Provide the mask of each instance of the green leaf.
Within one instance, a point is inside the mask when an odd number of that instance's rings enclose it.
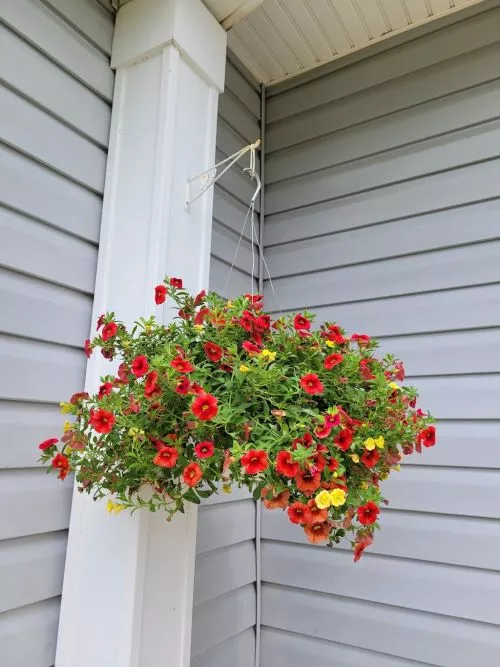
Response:
[[[184,495],[183,493],[183,498],[188,501],[196,504],[200,504],[200,499],[194,489],[189,489]]]

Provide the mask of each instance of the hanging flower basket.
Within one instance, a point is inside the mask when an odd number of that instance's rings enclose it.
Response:
[[[431,417],[416,408],[417,390],[400,385],[404,378],[403,364],[389,354],[379,360],[373,355],[378,343],[362,333],[349,336],[337,324],[326,324],[312,331],[312,316],[307,312],[274,320],[262,311],[262,297],[246,295],[231,302],[203,291],[193,299],[183,288],[181,279],[171,278],[155,288],[156,305],[171,299],[179,316],[166,328],[153,318],[138,320],[130,331],[111,313],[98,317],[98,336],[84,344],[88,358],[97,349],[118,371],[103,377],[97,394],[75,393],[61,409],[76,419],[66,423],[61,439],[53,438],[41,443],[42,458],[63,479],[74,470],[79,491],[108,499],[108,510],[115,513],[127,508],[164,509],[169,517],[184,510],[186,502],[195,503],[234,485],[246,487],[269,508],[286,510],[290,521],[302,527],[311,543],[336,542],[350,533],[356,561],[372,541],[383,499],[378,484],[399,466],[402,456],[435,445],[435,431]],[[151,490],[147,496],[141,493],[145,484]]]

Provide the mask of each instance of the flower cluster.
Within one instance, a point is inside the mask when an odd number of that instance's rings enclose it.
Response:
[[[270,509],[283,508],[292,522],[301,526],[311,543],[336,542],[349,533],[356,561],[372,541],[383,499],[379,485],[399,464],[403,455],[435,445],[435,429],[429,416],[416,407],[417,391],[404,385],[404,365],[390,355],[376,359],[377,342],[364,334],[347,335],[338,325],[327,323],[313,330],[312,315],[306,312],[273,320],[263,312],[261,296],[248,294],[230,302],[203,291],[194,298],[184,291],[181,279],[171,278],[156,287],[154,297],[157,305],[169,300],[178,315],[167,327],[152,318],[139,320],[130,331],[111,312],[98,317],[96,338],[84,342],[87,357],[99,350],[115,370],[102,378],[97,394],[75,393],[61,409],[75,418],[66,424],[61,439],[52,438],[39,445],[43,458],[62,480],[74,470],[79,491],[98,497],[108,496],[108,510],[115,514],[125,508],[163,508],[169,516],[184,509],[185,501],[194,503],[234,484],[246,487]]]

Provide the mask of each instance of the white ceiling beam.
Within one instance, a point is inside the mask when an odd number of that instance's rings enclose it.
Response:
[[[246,18],[250,14],[258,8],[263,2],[263,0],[245,0],[239,7],[224,19],[221,23],[222,27],[227,31],[239,22]]]

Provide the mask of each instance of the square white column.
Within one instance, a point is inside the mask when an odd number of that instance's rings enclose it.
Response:
[[[111,310],[126,324],[155,312],[158,317],[167,319],[167,311],[154,305],[154,286],[162,281],[165,274],[183,278],[185,286],[194,293],[208,286],[213,192],[209,191],[186,212],[184,206],[186,177],[205,171],[214,163],[218,96],[223,88],[226,51],[226,34],[200,0],[132,0],[118,10],[112,56],[116,77],[92,327],[100,313]],[[195,505],[168,524],[163,513],[140,512],[108,516],[105,502],[96,502],[75,492],[71,516],[56,661],[57,667],[179,667],[189,666],[197,514]],[[95,352],[88,364],[86,390],[95,392],[99,376],[109,371],[109,364]]]

